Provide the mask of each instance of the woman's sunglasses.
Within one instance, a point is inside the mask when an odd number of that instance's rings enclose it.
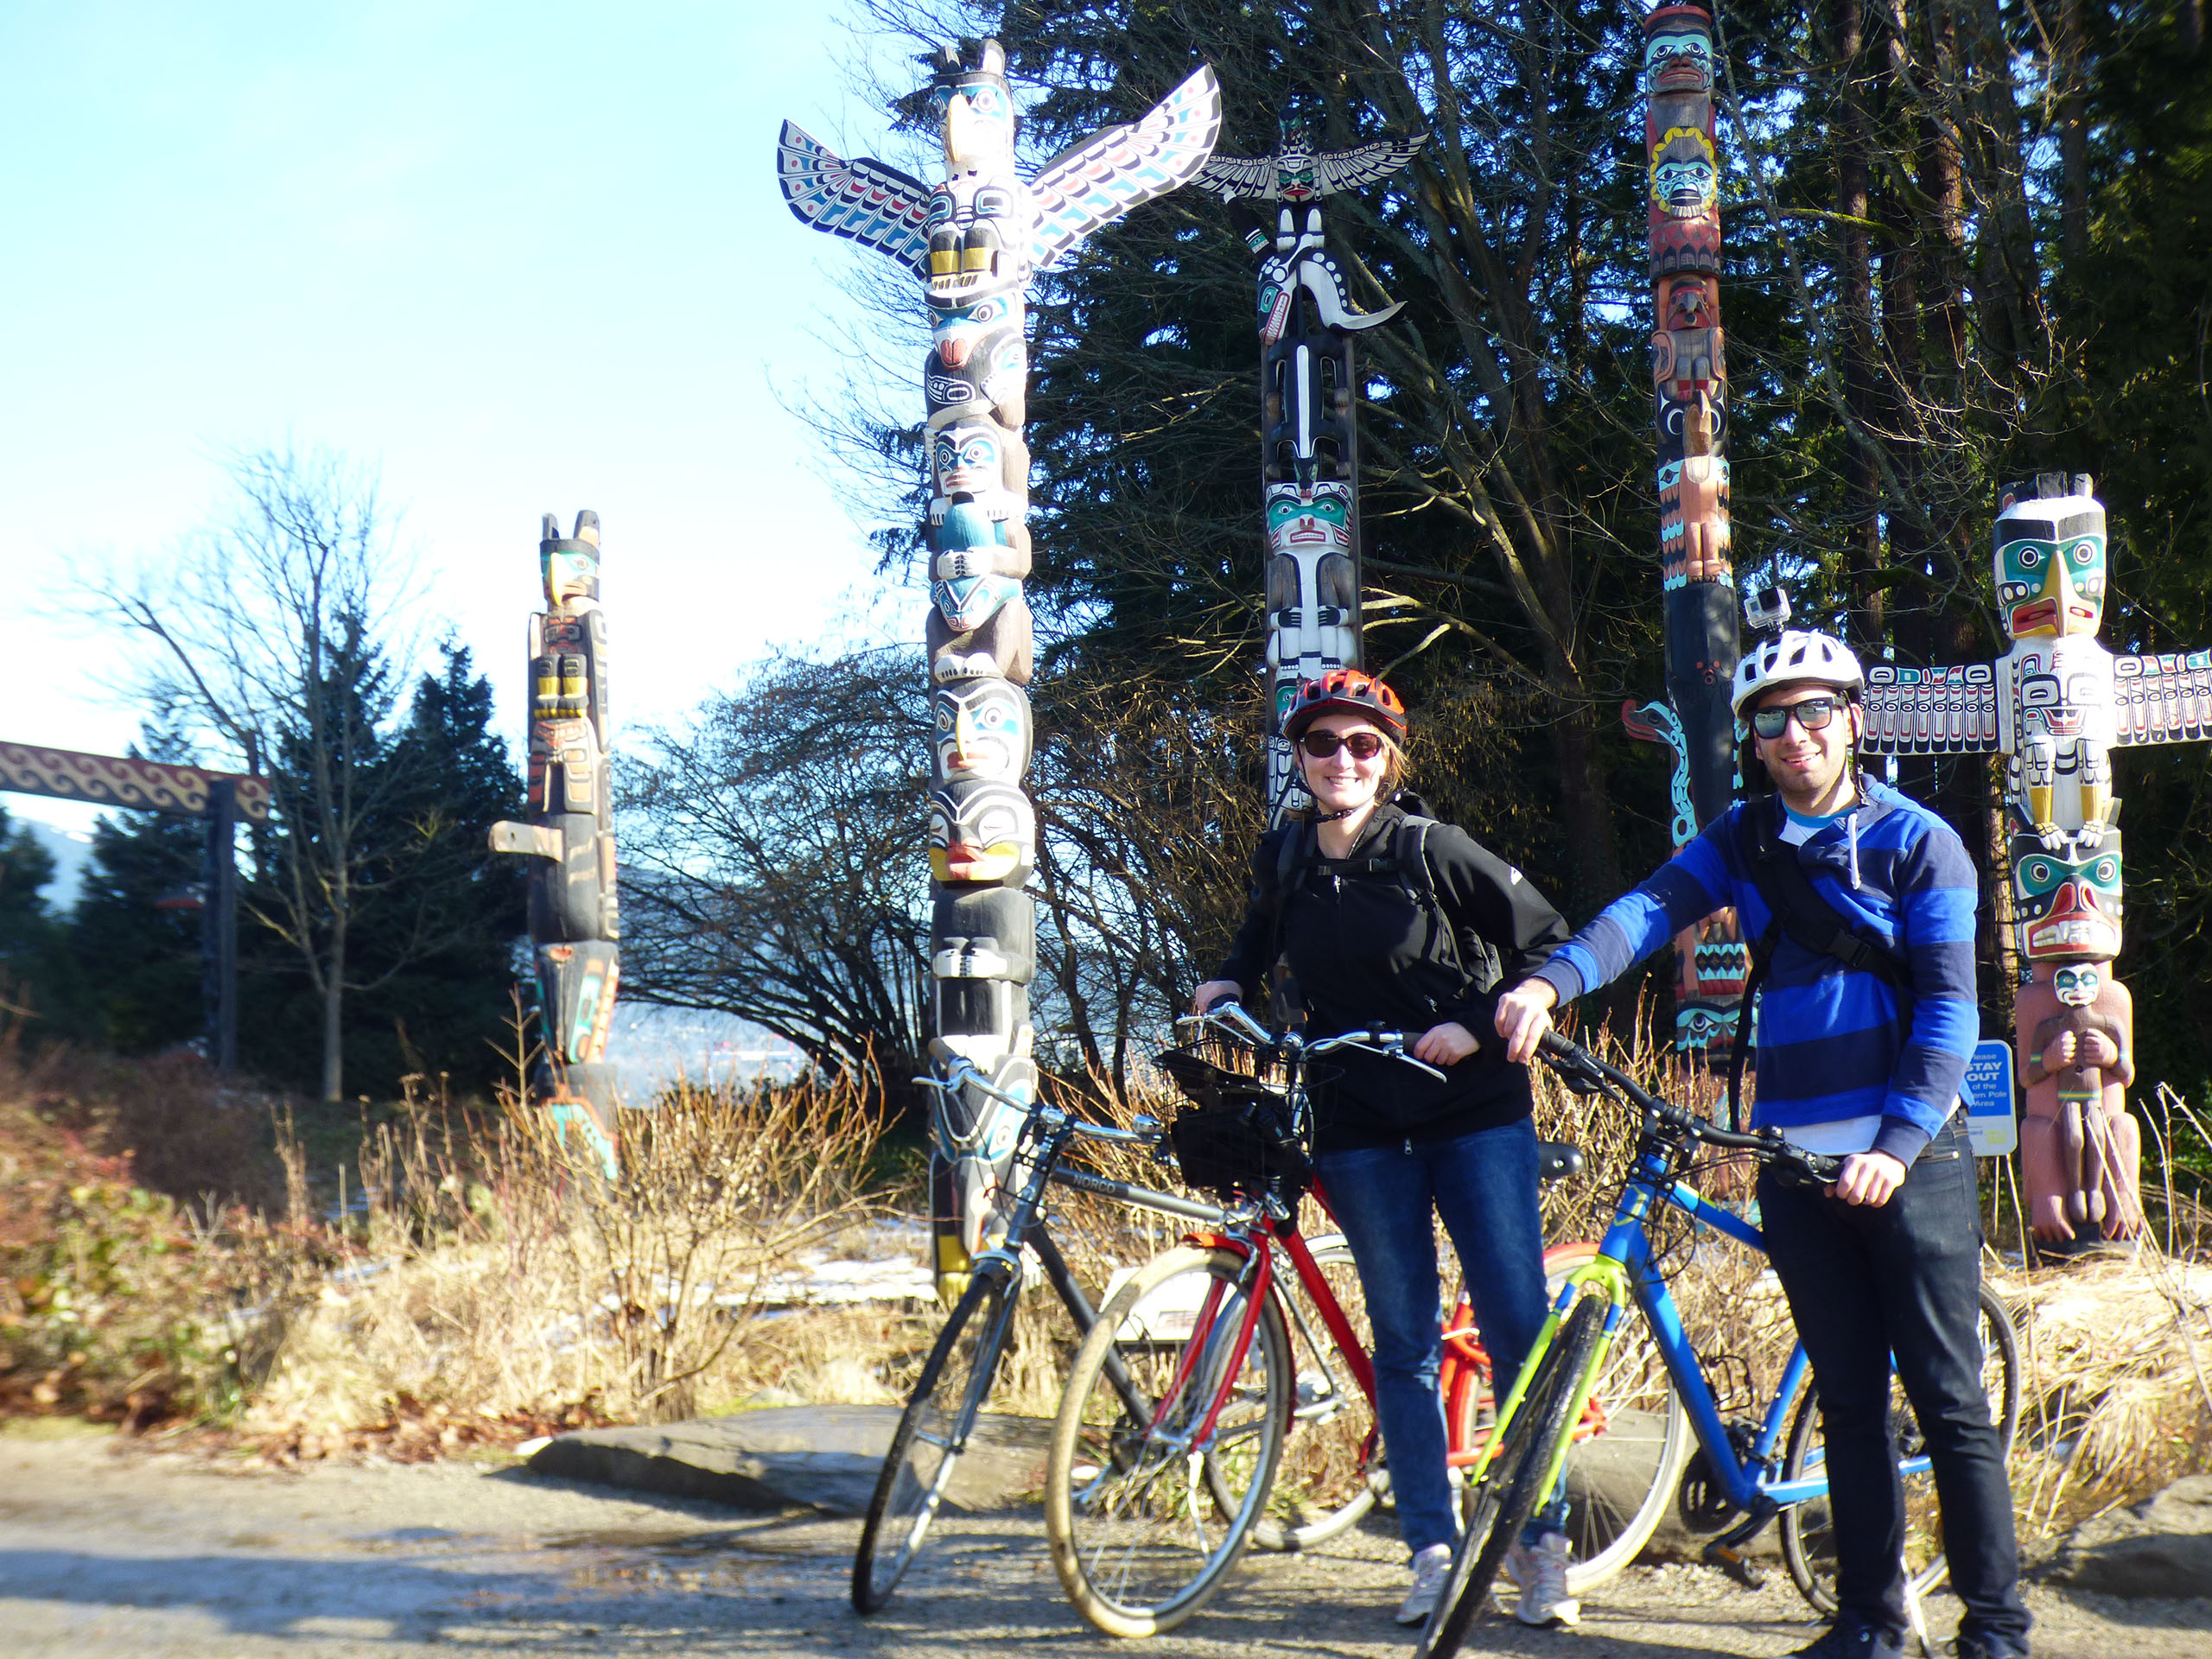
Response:
[[[1344,735],[1325,730],[1306,733],[1298,740],[1299,745],[1307,755],[1319,759],[1327,759],[1335,755],[1340,747],[1347,750],[1354,760],[1363,761],[1371,760],[1382,751],[1384,740],[1377,734],[1367,731],[1356,731]]]
[[[1781,737],[1793,715],[1802,730],[1809,733],[1825,728],[1833,718],[1839,700],[1833,696],[1815,696],[1789,705],[1763,708],[1754,710],[1750,717],[1752,728],[1758,737],[1770,741]]]

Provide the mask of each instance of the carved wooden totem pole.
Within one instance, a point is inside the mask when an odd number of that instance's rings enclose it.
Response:
[[[1729,402],[1719,306],[1720,239],[1714,98],[1715,59],[1710,13],[1702,5],[1662,5],[1644,19],[1649,247],[1654,302],[1653,362],[1667,701],[1623,707],[1631,735],[1668,746],[1675,758],[1674,839],[1679,848],[1732,802],[1735,786],[1734,724],[1728,701],[1738,651],[1737,594],[1730,554],[1729,467],[1726,455]],[[1721,912],[1675,939],[1676,1048],[1725,1071],[1735,1040],[1737,1010],[1750,963],[1732,910]]]
[[[539,556],[547,610],[531,616],[528,636],[531,677],[526,823],[503,822],[491,827],[493,849],[530,858],[529,909],[543,1058],[533,1081],[533,1099],[549,1110],[563,1135],[573,1128],[612,1170],[619,1145],[616,1069],[604,1059],[619,975],[616,861],[611,801],[607,639],[599,598],[600,531],[595,513],[585,510],[577,515],[573,537],[563,538],[554,515],[544,515]]]
[[[2212,739],[2212,652],[2117,657],[2099,643],[2107,569],[2107,518],[2089,476],[2049,474],[2002,493],[1993,534],[1996,597],[2012,648],[2000,662],[1920,669],[1881,665],[1869,669],[1866,752],[1891,755],[1992,753],[2005,755],[2017,942],[2024,971],[2015,1003],[2017,1057],[2027,1104],[2019,1132],[2022,1169],[2035,1237],[2046,1251],[2133,1236],[2141,1228],[2139,1133],[2125,1109],[2125,1089],[2133,1079],[2131,1000],[2110,967],[2121,945],[2122,852],[2112,768],[2114,749]]]
[[[1259,257],[1258,325],[1262,350],[1262,488],[1268,558],[1266,580],[1267,671],[1269,679],[1268,818],[1271,826],[1306,800],[1290,745],[1280,728],[1300,685],[1334,668],[1362,665],[1355,334],[1390,321],[1402,304],[1363,313],[1346,296],[1344,274],[1325,250],[1320,198],[1382,181],[1406,165],[1426,135],[1382,139],[1340,151],[1316,153],[1303,125],[1285,114],[1277,151],[1262,159],[1216,156],[1199,171],[1196,183],[1227,200],[1256,200],[1277,205],[1273,230],[1245,213],[1247,245]]]
[[[1219,90],[1211,69],[1203,66],[1135,124],[1105,130],[1065,152],[1026,181],[1015,166],[1016,113],[1000,43],[988,39],[938,50],[931,92],[940,127],[944,181],[932,188],[873,158],[847,162],[786,121],[777,149],[785,200],[804,223],[868,245],[909,267],[924,287],[935,340],[924,368],[931,491],[926,533],[933,604],[926,635],[935,733],[929,831],[931,869],[933,1018],[938,1037],[1009,1096],[1027,1102],[1036,1086],[1027,1001],[1034,957],[1034,909],[1024,888],[1035,861],[1035,813],[1020,785],[1031,754],[1031,618],[1021,591],[1032,562],[1027,512],[1025,302],[1033,273],[1094,231],[1190,180],[1209,156],[1220,124]],[[955,1297],[991,1225],[1021,1114],[974,1090],[947,1111],[957,1141],[932,1157],[932,1231],[940,1295]]]

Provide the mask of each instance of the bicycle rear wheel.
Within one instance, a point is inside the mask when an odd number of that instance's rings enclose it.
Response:
[[[1612,1577],[1633,1560],[1668,1512],[1694,1434],[1643,1310],[1632,1299],[1624,1309],[1571,1445],[1562,1475],[1569,1506],[1566,1529],[1573,1551],[1567,1578],[1568,1591],[1578,1595]],[[1452,1447],[1479,1451],[1487,1434],[1491,1390],[1486,1388],[1459,1389],[1451,1440]],[[1547,1251],[1548,1297],[1555,1300],[1569,1274],[1596,1258],[1598,1245],[1585,1241]]]
[[[948,1493],[1007,1348],[1020,1287],[1002,1263],[988,1263],[976,1272],[942,1328],[893,1437],[867,1513],[853,1566],[850,1594],[855,1611],[866,1615],[880,1610],[911,1566]]]
[[[1123,1637],[1171,1630],[1204,1606],[1242,1554],[1270,1493],[1288,1427],[1294,1384],[1289,1342],[1274,1297],[1259,1305],[1249,1342],[1244,1342],[1246,1259],[1233,1250],[1183,1247],[1166,1252],[1130,1279],[1109,1302],[1076,1359],[1055,1424],[1046,1485],[1046,1525],[1055,1568],[1072,1604],[1102,1630]],[[1198,1306],[1200,1315],[1186,1342],[1121,1351],[1128,1375],[1147,1410],[1140,1420],[1106,1372],[1116,1335],[1147,1297]]]
[[[1556,1446],[1571,1433],[1580,1404],[1578,1383],[1601,1334],[1604,1308],[1596,1299],[1584,1298],[1569,1313],[1542,1354],[1527,1395],[1505,1426],[1500,1450],[1468,1499],[1466,1522],[1445,1587],[1420,1637],[1417,1659],[1450,1659],[1482,1611],[1506,1554],[1546,1496],[1544,1489]]]
[[[1781,1544],[1791,1577],[1808,1602],[1824,1615],[1836,1612],[1834,1535],[1831,1509],[1824,1496],[1789,1508],[1780,1516]],[[1983,1356],[1982,1378],[2003,1455],[2009,1455],[2018,1415],[2019,1363],[2017,1332],[2003,1300],[1985,1284],[1980,1288],[1980,1330]],[[1914,1593],[1923,1596],[1941,1583],[1946,1572],[1933,1474],[1924,1469],[1903,1477],[1906,1506],[1905,1567]],[[1787,1438],[1783,1478],[1792,1480],[1823,1471],[1826,1456],[1815,1392],[1808,1371]],[[1891,1411],[1891,1435],[1900,1460],[1924,1458],[1924,1442],[1909,1401],[1892,1373]]]

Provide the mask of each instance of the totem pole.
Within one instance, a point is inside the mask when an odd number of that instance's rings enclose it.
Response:
[[[1667,746],[1675,757],[1674,841],[1678,848],[1731,803],[1735,788],[1734,723],[1728,702],[1738,649],[1737,599],[1729,543],[1728,397],[1719,293],[1721,244],[1713,90],[1715,63],[1710,12],[1700,4],[1664,4],[1644,18],[1649,245],[1654,300],[1653,359],[1667,701],[1622,707],[1631,736]],[[1713,1069],[1726,1070],[1750,960],[1732,909],[1684,931],[1675,940],[1676,1047]]]
[[[1354,334],[1389,321],[1403,302],[1363,313],[1346,297],[1344,274],[1325,250],[1320,198],[1387,179],[1412,159],[1426,135],[1382,139],[1340,151],[1315,153],[1304,125],[1287,113],[1279,120],[1280,148],[1267,158],[1215,156],[1200,169],[1195,183],[1228,201],[1258,200],[1278,204],[1273,232],[1240,209],[1247,245],[1259,256],[1258,322],[1262,349],[1262,488],[1267,547],[1268,818],[1271,826],[1306,801],[1291,747],[1280,728],[1300,685],[1336,667],[1358,667],[1362,659]]]
[[[843,160],[786,121],[777,149],[785,200],[804,224],[861,243],[908,266],[924,286],[935,341],[924,371],[931,490],[926,531],[933,605],[925,632],[935,734],[929,814],[932,893],[932,1011],[938,1050],[966,1058],[1002,1094],[1027,1102],[1036,1087],[1027,1001],[1034,960],[1034,909],[1024,889],[1035,861],[1035,813],[1020,785],[1031,753],[1031,619],[1021,589],[1031,566],[1027,489],[1025,315],[1033,274],[1094,231],[1192,179],[1211,150],[1221,117],[1217,83],[1203,66],[1135,124],[1105,130],[1065,152],[1026,182],[1015,165],[1016,114],[999,41],[987,40],[941,48],[931,60],[945,176],[934,188],[874,159]],[[972,1088],[946,1107],[955,1142],[932,1154],[932,1236],[940,1296],[956,1297],[990,1227],[1022,1113]]]
[[[562,538],[554,515],[544,515],[539,557],[547,610],[530,617],[528,637],[531,683],[526,823],[500,822],[490,829],[493,850],[530,858],[529,912],[543,1058],[532,1081],[532,1096],[564,1135],[573,1128],[612,1173],[619,1143],[615,1069],[604,1058],[619,976],[616,861],[609,775],[610,725],[607,628],[599,600],[600,531],[595,513],[580,512],[572,537]]]
[[[2212,739],[2212,652],[2117,657],[2099,643],[2107,564],[2107,519],[2088,476],[2050,474],[2002,492],[1993,535],[1996,599],[2012,648],[2000,662],[1921,669],[1882,665],[1870,669],[1865,752],[1885,755],[2000,753],[2005,757],[2017,944],[2024,967],[2014,1007],[2017,1053],[2027,1104],[2019,1132],[2022,1169],[2037,1248],[2048,1255],[2136,1234],[2141,1227],[2139,1132],[2125,1109],[2124,1089],[2133,1080],[2131,999],[2109,967],[2121,945],[2122,852],[2112,771],[2113,749]]]

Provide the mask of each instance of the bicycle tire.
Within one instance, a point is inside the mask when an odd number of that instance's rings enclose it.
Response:
[[[1571,1431],[1582,1403],[1578,1384],[1600,1336],[1604,1311],[1597,1299],[1585,1297],[1554,1332],[1520,1408],[1507,1424],[1498,1454],[1469,1497],[1467,1518],[1443,1592],[1421,1635],[1417,1659],[1450,1659],[1481,1613],[1506,1554],[1540,1504],[1555,1447]]]
[[[1801,1594],[1817,1611],[1835,1614],[1834,1539],[1829,1507],[1824,1499],[1814,1498],[1784,1510],[1780,1519],[1780,1540],[1786,1565]],[[1985,1283],[1980,1289],[1980,1321],[1984,1354],[1983,1375],[2000,1442],[2000,1457],[2008,1456],[2017,1427],[2020,1385],[2018,1333],[2003,1300]],[[1908,1510],[1906,1548],[1909,1583],[1916,1595],[1925,1595],[1942,1583],[1948,1567],[1940,1548],[1919,1551],[1920,1565],[1914,1567],[1916,1539],[1941,1538],[1928,1524],[1935,1510],[1932,1474],[1918,1473],[1904,1478]],[[1793,1481],[1824,1462],[1823,1450],[1814,1444],[1820,1433],[1816,1393],[1808,1370],[1801,1389],[1786,1442],[1783,1478]],[[1919,1440],[1917,1426],[1892,1372],[1892,1435],[1903,1457],[1916,1454]]]
[[[945,1497],[1008,1339],[1020,1286],[1001,1263],[995,1271],[976,1272],[942,1327],[891,1440],[866,1516],[853,1563],[850,1599],[863,1616],[880,1610],[912,1564]]]
[[[1268,1552],[1294,1552],[1317,1547],[1357,1524],[1378,1502],[1382,1473],[1380,1438],[1373,1403],[1354,1378],[1310,1298],[1294,1306],[1288,1299],[1300,1288],[1296,1275],[1276,1272],[1274,1293],[1284,1301],[1285,1328],[1291,1339],[1294,1396],[1291,1433],[1268,1503],[1252,1531],[1251,1548]],[[1338,1235],[1309,1241],[1308,1249],[1362,1344],[1371,1352],[1372,1338],[1357,1272],[1348,1244]]]
[[[1569,1510],[1566,1529],[1572,1550],[1567,1588],[1577,1596],[1611,1578],[1633,1561],[1669,1512],[1695,1433],[1642,1308],[1632,1300],[1624,1307],[1563,1471]],[[1553,1248],[1546,1253],[1548,1300],[1555,1300],[1569,1274],[1595,1259],[1599,1246],[1585,1242]],[[1490,1403],[1487,1390],[1460,1389],[1450,1443],[1479,1451],[1482,1412]]]
[[[1046,1484],[1046,1525],[1053,1565],[1071,1602],[1097,1628],[1116,1637],[1144,1637],[1172,1630],[1205,1605],[1246,1548],[1275,1477],[1288,1428],[1294,1389],[1287,1334],[1273,1297],[1260,1304],[1247,1350],[1230,1370],[1246,1307],[1235,1287],[1248,1265],[1237,1251],[1185,1246],[1166,1252],[1137,1273],[1109,1300],[1074,1362],[1054,1428]],[[1219,1289],[1214,1319],[1195,1358],[1186,1353],[1190,1343],[1123,1354],[1130,1376],[1154,1410],[1150,1422],[1136,1423],[1105,1370],[1105,1359],[1139,1301],[1179,1275],[1196,1273]],[[1218,1399],[1222,1407],[1205,1448],[1193,1454],[1177,1444],[1202,1423]]]

